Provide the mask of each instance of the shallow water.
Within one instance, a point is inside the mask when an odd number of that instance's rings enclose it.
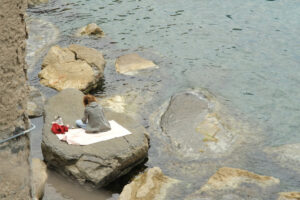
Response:
[[[215,95],[222,104],[226,106],[230,114],[253,126],[253,134],[265,139],[258,144],[262,147],[300,142],[300,95],[299,91],[300,83],[300,2],[296,0],[288,0],[266,1],[260,0],[228,1],[214,0],[160,1],[84,0],[49,0],[49,3],[28,9],[28,15],[51,23],[59,29],[60,33],[55,43],[64,46],[75,43],[95,48],[102,51],[107,61],[104,86],[93,92],[101,97],[123,94],[132,95],[132,90],[138,94],[132,98],[142,116],[142,122],[145,127],[149,126],[148,118],[152,111],[157,109],[170,95],[188,88],[205,88]],[[253,146],[249,146],[247,150],[229,161],[222,161],[222,163],[245,168],[262,174],[280,177],[282,190],[300,189],[299,177],[295,177],[284,169],[272,165],[272,162],[265,162],[264,156]],[[117,56],[132,52],[138,52],[145,57],[154,61],[160,68],[149,73],[145,72],[133,77],[117,74],[114,69],[114,61]],[[106,35],[104,39],[88,38],[77,38],[73,35],[77,29],[91,22],[97,23],[104,31]],[[168,174],[180,179],[185,179],[166,166],[166,158],[155,159],[160,147],[158,142],[154,136],[149,156],[148,166],[158,165]],[[30,83],[37,86],[48,96],[55,94],[54,90],[40,86],[37,77],[41,60],[34,66],[35,70],[29,74]],[[188,194],[201,185],[197,179],[193,179],[186,175],[186,182],[198,184],[185,189]],[[183,161],[177,160],[178,166],[182,166]],[[239,160],[247,160],[244,164],[237,163]],[[47,33],[40,32],[47,38]]]

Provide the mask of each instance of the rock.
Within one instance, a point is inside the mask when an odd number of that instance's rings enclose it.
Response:
[[[153,62],[145,59],[141,57],[137,54],[133,53],[134,54],[129,54],[118,57],[115,64],[116,70],[118,72],[124,74],[131,75],[135,73],[139,70],[146,69],[150,68],[157,67]]]
[[[272,177],[259,175],[245,170],[227,167],[223,167],[218,170],[212,177],[210,177],[206,184],[202,186],[200,190],[191,195],[186,198],[186,200],[211,199],[254,199],[256,198],[261,199],[262,195],[264,198],[262,199],[274,199],[271,198],[273,194],[272,190],[279,185],[279,179]]]
[[[44,60],[42,65],[43,69],[39,74],[40,82],[45,85],[56,89],[60,91],[67,88],[75,88],[85,92],[87,92],[96,87],[97,87],[100,82],[99,80],[103,78],[103,74],[105,66],[105,61],[102,54],[95,49],[85,47],[77,45],[71,45],[67,48],[61,48],[58,46],[53,46],[49,51]]]
[[[133,118],[139,118],[138,112],[142,110],[143,105],[152,100],[153,97],[148,93],[146,94],[142,94],[138,92],[133,90],[128,91],[118,95],[106,97],[101,98],[100,102],[102,106],[111,110],[117,113],[122,113],[130,116]]]
[[[120,113],[124,113],[126,108],[126,104],[127,105],[125,101],[125,97],[123,96],[117,95],[112,97],[101,99],[101,104],[102,106],[110,109],[114,111],[115,112]]]
[[[62,48],[57,45],[51,47],[43,61],[42,65],[42,69],[46,67],[48,65],[52,65],[57,63],[58,64],[67,63],[75,61],[75,54],[67,48]]]
[[[28,0],[27,3],[28,1],[28,5],[29,7],[37,5],[44,3],[48,3],[48,0]]]
[[[168,177],[163,174],[160,168],[156,167],[148,169],[145,173],[141,174],[134,178],[134,179],[131,183],[126,185],[120,195],[119,200],[136,200],[140,199],[147,200],[153,200],[164,199],[166,195],[167,189],[168,189],[174,184],[178,182],[179,181]]]
[[[92,24],[88,24],[88,25],[81,28],[77,31],[75,35],[78,36],[87,35],[91,35],[99,37],[103,37],[104,35],[104,33],[98,25],[94,23],[90,23]]]
[[[30,86],[29,98],[27,102],[27,113],[29,117],[38,117],[43,115],[44,109],[44,103],[45,99],[44,97],[39,90],[34,87]]]
[[[294,144],[288,144],[276,147],[268,147],[264,149],[264,152],[266,152],[268,157],[270,157],[273,161],[277,163],[283,167],[288,168],[291,170],[295,171],[298,174],[300,174],[300,167],[299,169],[300,163],[300,143],[296,143]]]
[[[84,111],[84,107],[82,103],[83,94],[79,91],[75,89],[67,89],[62,91],[48,100],[45,106],[45,122],[43,130],[42,149],[44,158],[47,164],[62,174],[69,176],[77,180],[82,184],[86,183],[94,187],[101,187],[113,181],[117,178],[129,172],[134,167],[143,161],[147,156],[149,145],[145,129],[132,119],[125,115],[109,111],[104,113],[109,120],[114,120],[133,133],[127,136],[122,137],[85,146],[69,145],[65,142],[59,141],[57,137],[51,132],[51,123],[55,115],[60,115],[63,119],[64,123],[75,127],[75,120],[82,118]]]
[[[93,67],[94,71],[96,71],[99,73],[97,74],[103,75],[104,71],[104,67],[106,63],[102,54],[98,51],[96,49],[84,47],[79,45],[74,44],[69,46],[69,50],[70,50],[74,53],[75,53],[77,59],[80,60],[86,61],[89,65]]]
[[[283,193],[279,193],[279,196],[277,200],[300,200],[300,192],[281,192]]]
[[[41,78],[40,82],[45,85],[48,86],[52,87],[60,91],[67,88],[76,88],[83,91],[89,91],[95,83],[96,82],[94,78],[94,73],[91,67],[84,61],[76,61],[72,62],[60,64],[49,65],[39,73],[39,77]]]
[[[168,145],[172,152],[175,152],[181,156],[187,158],[195,159],[202,158],[217,158],[228,154],[232,152],[237,137],[235,133],[226,126],[224,124],[220,119],[216,109],[218,103],[203,93],[194,91],[187,91],[173,96],[167,104],[160,110],[161,114],[155,118],[161,119],[159,123],[162,130],[162,138],[169,138],[167,146]]]
[[[31,189],[32,196],[34,200],[38,200],[43,198],[45,185],[48,176],[47,173],[47,167],[45,163],[39,159],[37,158],[32,158],[31,170],[32,172],[32,191]]]

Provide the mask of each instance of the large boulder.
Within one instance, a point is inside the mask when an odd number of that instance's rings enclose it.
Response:
[[[78,30],[77,31],[75,35],[78,36],[86,35],[90,35],[98,37],[103,37],[104,35],[104,33],[98,25],[94,23],[90,23],[92,24],[88,24],[88,25],[83,27]]]
[[[46,181],[48,177],[47,172],[47,167],[45,163],[41,160],[37,158],[32,158],[31,169],[32,176],[31,180],[32,182],[31,191],[33,199],[34,200],[38,200],[43,198],[45,185]]]
[[[156,167],[149,169],[145,172],[135,177],[133,181],[125,186],[123,189],[122,193],[120,195],[119,200],[138,200],[140,199],[147,200],[164,199],[166,195],[167,190],[173,185],[179,181],[168,177],[163,174],[160,168]]]
[[[293,144],[287,144],[275,147],[268,147],[263,150],[268,154],[266,155],[281,166],[285,168],[290,168],[288,169],[295,171],[299,176],[300,174],[300,167],[299,169],[300,163],[300,143],[297,143]]]
[[[197,191],[193,194],[187,197],[186,200],[210,199],[214,200],[221,199],[229,199],[233,200],[244,199],[274,199],[274,194],[273,190],[279,185],[279,179],[272,177],[259,175],[245,170],[227,167],[223,167],[218,170],[213,176],[209,178],[206,184],[202,186],[200,190]]]
[[[69,124],[71,127],[75,125],[75,120],[82,118],[84,111],[84,107],[82,103],[83,93],[75,89],[66,89],[49,99],[45,106],[45,122],[43,130],[42,149],[44,158],[47,164],[62,174],[69,176],[77,180],[82,184],[86,183],[96,187],[101,187],[111,182],[117,178],[129,172],[134,167],[143,161],[147,156],[149,145],[147,135],[145,129],[134,120],[123,114],[108,111],[104,113],[109,120],[114,120],[132,132],[132,134],[125,136],[85,146],[69,145],[66,143],[58,140],[57,136],[51,132],[51,123],[56,115],[61,116],[65,124]]]
[[[53,46],[49,51],[44,60],[42,64],[42,70],[39,74],[40,82],[45,85],[56,89],[60,91],[67,88],[75,88],[85,92],[87,92],[94,88],[98,86],[101,78],[103,78],[103,74],[105,65],[105,61],[102,54],[95,49],[85,47],[78,45],[71,45],[67,48],[62,48],[58,46]]]
[[[145,69],[157,67],[152,61],[144,59],[137,54],[135,53],[131,53],[133,54],[129,54],[118,57],[115,64],[116,71],[123,74],[130,75],[137,73],[137,71]]]
[[[27,113],[29,117],[38,117],[43,115],[44,109],[44,103],[45,99],[41,92],[36,88],[31,86],[30,85],[30,90],[28,99],[27,104]]]

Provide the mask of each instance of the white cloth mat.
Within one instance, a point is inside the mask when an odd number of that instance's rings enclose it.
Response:
[[[59,139],[65,141],[69,144],[80,145],[87,145],[103,141],[109,140],[114,138],[121,137],[126,135],[133,134],[132,133],[113,120],[112,120],[110,121],[109,121],[111,128],[111,130],[106,132],[93,133],[87,134],[89,133],[85,133],[85,130],[81,128],[72,129],[68,129],[70,130],[64,134],[56,134]]]

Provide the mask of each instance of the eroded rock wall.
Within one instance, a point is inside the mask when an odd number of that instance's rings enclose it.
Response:
[[[27,6],[27,0],[1,0],[0,13],[0,28],[1,32],[0,37],[0,141],[20,132],[22,130],[28,128],[28,119],[25,113],[28,89],[26,85],[26,75],[25,52],[27,34],[25,25],[24,16]],[[30,175],[28,158],[30,148],[28,135],[22,136],[4,143],[0,145],[0,199],[30,199]]]

